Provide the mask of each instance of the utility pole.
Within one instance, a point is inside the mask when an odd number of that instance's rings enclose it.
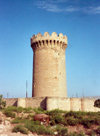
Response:
[[[7,91],[7,99],[9,95]]]
[[[27,79],[26,81],[26,99],[28,96],[27,90],[28,84]]]
[[[78,93],[76,91],[76,98],[78,98]]]

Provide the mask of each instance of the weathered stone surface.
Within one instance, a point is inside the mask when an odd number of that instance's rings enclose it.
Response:
[[[23,107],[29,107],[36,108],[40,107],[47,110],[59,109],[67,111],[91,111],[95,112],[100,111],[100,108],[94,107],[94,103],[96,99],[92,98],[74,98],[58,97],[35,97],[31,98],[25,98],[25,103],[22,103],[23,99],[22,97],[22,102],[20,97],[20,101],[16,103],[18,103]],[[7,100],[5,101],[9,103],[9,99],[5,99]],[[10,106],[14,105],[12,104],[14,103],[10,103]],[[20,103],[21,101],[21,105]]]
[[[31,47],[32,47],[34,52],[33,63],[33,78],[32,93],[32,97],[67,97],[66,81],[66,77],[65,60],[65,50],[67,46],[67,37],[65,36],[61,33],[57,36],[57,35],[54,31],[50,36],[48,32],[45,32],[43,36],[39,33],[40,34],[34,35],[31,39]]]

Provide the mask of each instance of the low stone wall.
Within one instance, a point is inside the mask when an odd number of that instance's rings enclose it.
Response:
[[[46,100],[46,109],[48,110],[59,109],[64,110],[67,109],[65,110],[70,111],[70,98],[66,98],[54,97],[47,97]]]
[[[100,111],[100,108],[98,108],[94,107],[94,103],[96,99],[92,98],[69,98],[53,97],[34,97],[32,98],[10,98],[4,99],[6,102],[7,106],[20,106],[26,108],[24,107],[29,107],[36,108],[40,107],[47,110],[59,109],[67,111],[80,111],[95,112]]]
[[[87,111],[87,112],[91,111],[95,112],[100,111],[100,108],[94,107],[94,103],[96,99],[92,98],[82,98],[81,101],[81,110],[83,111]]]
[[[51,97],[47,97],[46,106],[47,104],[47,110],[58,109],[64,110],[67,111],[84,111],[91,112],[89,111],[94,112],[100,111],[100,108],[98,108],[94,107],[94,103],[96,99],[92,98],[58,98],[54,97],[56,98]]]
[[[70,98],[70,110],[73,111],[81,111],[81,99],[79,98]]]
[[[18,98],[3,98],[4,101],[6,101],[6,105],[7,107],[10,106],[17,106]]]
[[[35,108],[40,107],[44,109],[46,109],[46,97],[34,97],[32,98],[26,98],[26,107],[30,107]]]
[[[46,109],[46,97],[33,97],[31,98],[3,98],[4,101],[6,101],[6,107],[11,106],[16,106],[25,107],[23,108],[27,107],[25,108],[30,107],[35,108],[40,107],[44,109]]]

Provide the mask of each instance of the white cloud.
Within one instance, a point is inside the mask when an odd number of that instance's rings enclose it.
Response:
[[[71,6],[67,7],[66,7],[64,11],[67,12],[72,12],[79,11],[79,8]]]
[[[98,7],[90,7],[88,12],[94,14],[100,14],[100,6],[96,6]]]
[[[58,6],[54,4],[50,3],[46,3],[45,1],[41,1],[37,3],[37,7],[41,9],[43,9],[47,11],[54,12],[61,12],[63,10],[59,8],[58,7]]]
[[[81,12],[87,14],[100,14],[100,6],[90,7],[78,7],[80,6],[76,7],[75,5],[68,5],[67,2],[70,0],[39,0],[36,4],[37,8],[38,8],[51,12],[57,12],[55,13],[59,12],[57,13],[62,12],[68,13],[77,12]],[[63,4],[66,3],[64,6],[60,5]],[[78,0],[74,0],[74,2],[76,1]],[[60,4],[58,3],[62,3]],[[66,5],[68,6],[65,6]]]
[[[63,8],[64,7],[59,7],[57,4],[51,3],[51,1],[47,3],[47,1],[40,1],[36,3],[36,6],[41,9],[43,9],[47,11],[54,12],[71,12],[78,11],[78,8],[70,6]],[[58,0],[55,2],[60,2],[61,0]],[[68,1],[66,0],[62,0],[64,2],[64,1]],[[53,0],[53,2],[54,2],[54,1]]]

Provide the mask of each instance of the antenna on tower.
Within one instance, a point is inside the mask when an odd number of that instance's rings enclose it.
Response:
[[[28,96],[27,90],[28,84],[27,79],[26,81],[26,99]]]

